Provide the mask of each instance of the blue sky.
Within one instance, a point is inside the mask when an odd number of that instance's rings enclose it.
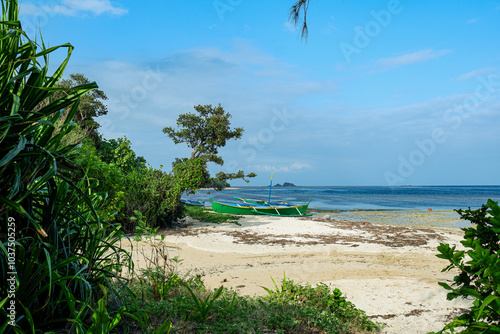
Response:
[[[32,37],[39,28],[48,47],[70,42],[76,47],[65,74],[82,73],[100,86],[108,96],[109,115],[96,119],[102,124],[101,133],[108,139],[127,136],[138,155],[143,155],[151,165],[169,170],[175,157],[189,156],[191,150],[181,144],[176,145],[160,131],[166,126],[174,126],[179,114],[194,111],[193,105],[220,103],[232,116],[232,125],[246,129],[241,140],[229,142],[220,152],[225,161],[224,167],[212,166],[210,170],[231,172],[240,169],[259,174],[248,185],[267,185],[273,172],[275,183],[292,182],[297,185],[500,185],[498,146],[500,142],[500,42],[500,3],[496,1],[352,1],[311,1],[308,15],[309,37],[307,42],[301,41],[298,30],[288,22],[288,10],[295,0],[269,1],[251,0],[163,1],[95,0],[22,0],[21,7],[23,27]],[[62,52],[51,57],[51,65],[58,64],[64,56]],[[243,181],[233,181],[231,185],[244,185]]]

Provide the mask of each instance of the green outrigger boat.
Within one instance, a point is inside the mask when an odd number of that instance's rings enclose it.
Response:
[[[253,203],[241,202],[243,203],[225,203],[214,201],[211,197],[212,209],[214,212],[241,215],[261,215],[284,216],[290,217],[313,216],[310,214],[306,214],[309,203],[296,205],[289,204],[281,205],[272,205]]]

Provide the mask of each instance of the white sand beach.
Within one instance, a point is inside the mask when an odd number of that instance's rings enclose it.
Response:
[[[436,247],[442,242],[459,246],[463,231],[453,228],[409,227],[325,219],[310,217],[304,218],[257,216],[248,216],[239,220],[240,226],[233,224],[205,224],[188,219],[184,222],[187,227],[162,231],[165,235],[164,242],[170,257],[178,256],[182,261],[178,268],[181,272],[201,275],[206,285],[212,289],[222,285],[236,289],[240,294],[265,295],[263,287],[274,288],[271,278],[280,283],[284,275],[297,283],[325,283],[340,289],[346,297],[375,321],[387,324],[382,333],[399,334],[403,333],[416,334],[440,330],[444,325],[470,305],[470,301],[462,300],[446,301],[446,291],[436,282],[452,280],[454,273],[441,273],[447,262],[436,257]],[[144,265],[144,260],[136,250],[149,247],[144,243],[135,243],[134,258],[137,269]]]

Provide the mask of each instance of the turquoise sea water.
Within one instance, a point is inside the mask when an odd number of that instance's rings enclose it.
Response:
[[[474,209],[479,208],[489,199],[500,201],[500,186],[403,186],[395,187],[375,186],[353,187],[315,187],[299,186],[297,187],[273,187],[271,193],[271,200],[284,200],[292,202],[311,202],[309,207],[313,209],[326,210],[426,210],[430,208],[434,210],[443,210],[466,209],[470,207]],[[228,189],[218,192],[212,190],[209,195],[201,189],[198,194],[187,196],[187,198],[207,201],[207,205],[210,205],[209,196],[216,200],[227,202],[234,201],[233,196],[255,199],[267,199],[269,195],[269,187],[242,187],[237,189]]]
[[[500,186],[408,186],[392,187],[376,186],[354,187],[300,187],[273,187],[271,193],[271,200],[284,200],[294,203],[301,203],[311,201],[308,212],[319,215],[330,214],[333,219],[344,219],[354,221],[364,221],[402,225],[426,225],[448,227],[463,227],[469,225],[467,221],[460,220],[454,209],[480,208],[489,199],[500,202]],[[215,200],[225,202],[235,202],[234,196],[243,198],[268,200],[269,192],[269,187],[242,187],[237,189],[226,189],[220,192],[212,191],[208,194],[202,190],[193,195],[186,196],[186,198],[206,201],[206,205],[210,206],[209,195]]]

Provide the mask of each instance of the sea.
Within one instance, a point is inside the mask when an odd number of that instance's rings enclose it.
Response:
[[[383,212],[386,221],[389,216],[386,212],[422,212],[427,211],[440,212],[452,218],[453,222],[446,225],[458,227],[462,227],[466,225],[460,222],[459,215],[453,210],[460,209],[478,209],[490,199],[496,202],[500,201],[500,186],[352,186],[317,186],[271,187],[255,187],[245,186],[217,191],[200,190],[197,194],[188,195],[185,198],[206,201],[206,206],[210,206],[210,197],[217,201],[226,202],[236,202],[235,197],[267,200],[271,192],[271,201],[284,200],[293,203],[310,203],[308,212],[315,214],[334,212],[342,219],[365,219],[376,220],[376,214]],[[400,217],[385,222],[392,223],[401,222]]]

